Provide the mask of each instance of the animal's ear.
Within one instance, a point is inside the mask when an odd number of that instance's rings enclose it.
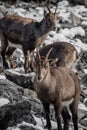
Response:
[[[55,59],[51,61],[50,65],[52,65],[56,63],[57,61],[58,63],[58,58],[55,58]]]

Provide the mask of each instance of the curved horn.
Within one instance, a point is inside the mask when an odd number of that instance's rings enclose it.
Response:
[[[53,49],[53,46],[48,52],[46,56],[45,61],[47,61],[50,54]]]
[[[39,61],[41,61],[41,59],[40,54],[38,49],[37,54]]]
[[[57,11],[57,5],[55,9],[55,15]]]
[[[49,6],[46,5],[46,6],[48,10],[50,14],[51,12],[51,11],[49,7]]]

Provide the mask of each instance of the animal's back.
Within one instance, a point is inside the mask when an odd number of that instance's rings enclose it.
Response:
[[[74,46],[72,44],[65,42],[58,42],[51,44],[44,47],[45,48],[40,49],[40,51],[39,51],[41,56],[45,57],[48,52],[52,47],[53,49],[49,56],[49,60],[50,59],[54,58],[52,59],[57,58],[58,58],[57,66],[66,66],[73,63],[74,61],[75,63],[75,61],[78,57],[78,53]]]
[[[36,20],[22,17],[20,16],[10,15],[12,16],[7,15],[9,16],[6,16],[1,19],[0,20],[0,29],[2,33],[6,36],[8,40],[14,43],[18,43],[18,44],[23,42],[24,38],[25,28],[25,26],[32,23],[37,22]]]

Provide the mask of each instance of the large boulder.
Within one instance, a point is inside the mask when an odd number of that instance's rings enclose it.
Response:
[[[25,74],[24,69],[22,68],[19,69],[19,68],[15,69],[9,69],[5,70],[5,74],[7,79],[15,83],[20,86],[24,87],[25,88],[34,89],[33,83],[35,74],[33,73],[29,73]]]
[[[22,97],[23,92],[23,88],[18,86],[18,85],[15,84],[8,80],[4,79],[0,79],[0,97],[3,97],[8,99],[9,101],[14,102],[15,101],[19,101]]]
[[[31,113],[31,105],[29,101],[25,101],[25,100],[18,103],[12,104],[7,104],[1,107],[0,110],[0,130],[4,130],[8,127],[11,126],[9,127],[15,126],[19,123],[22,123],[23,121],[34,124],[35,126],[36,122],[34,119],[34,118]]]

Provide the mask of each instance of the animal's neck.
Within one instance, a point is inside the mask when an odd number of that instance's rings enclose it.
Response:
[[[40,25],[41,33],[45,34],[48,33],[49,33],[50,29],[47,24],[45,19],[44,19],[39,23]]]
[[[50,69],[49,69],[46,76],[44,78],[43,82],[48,85],[49,85],[52,80],[52,78],[53,78],[51,74]]]

